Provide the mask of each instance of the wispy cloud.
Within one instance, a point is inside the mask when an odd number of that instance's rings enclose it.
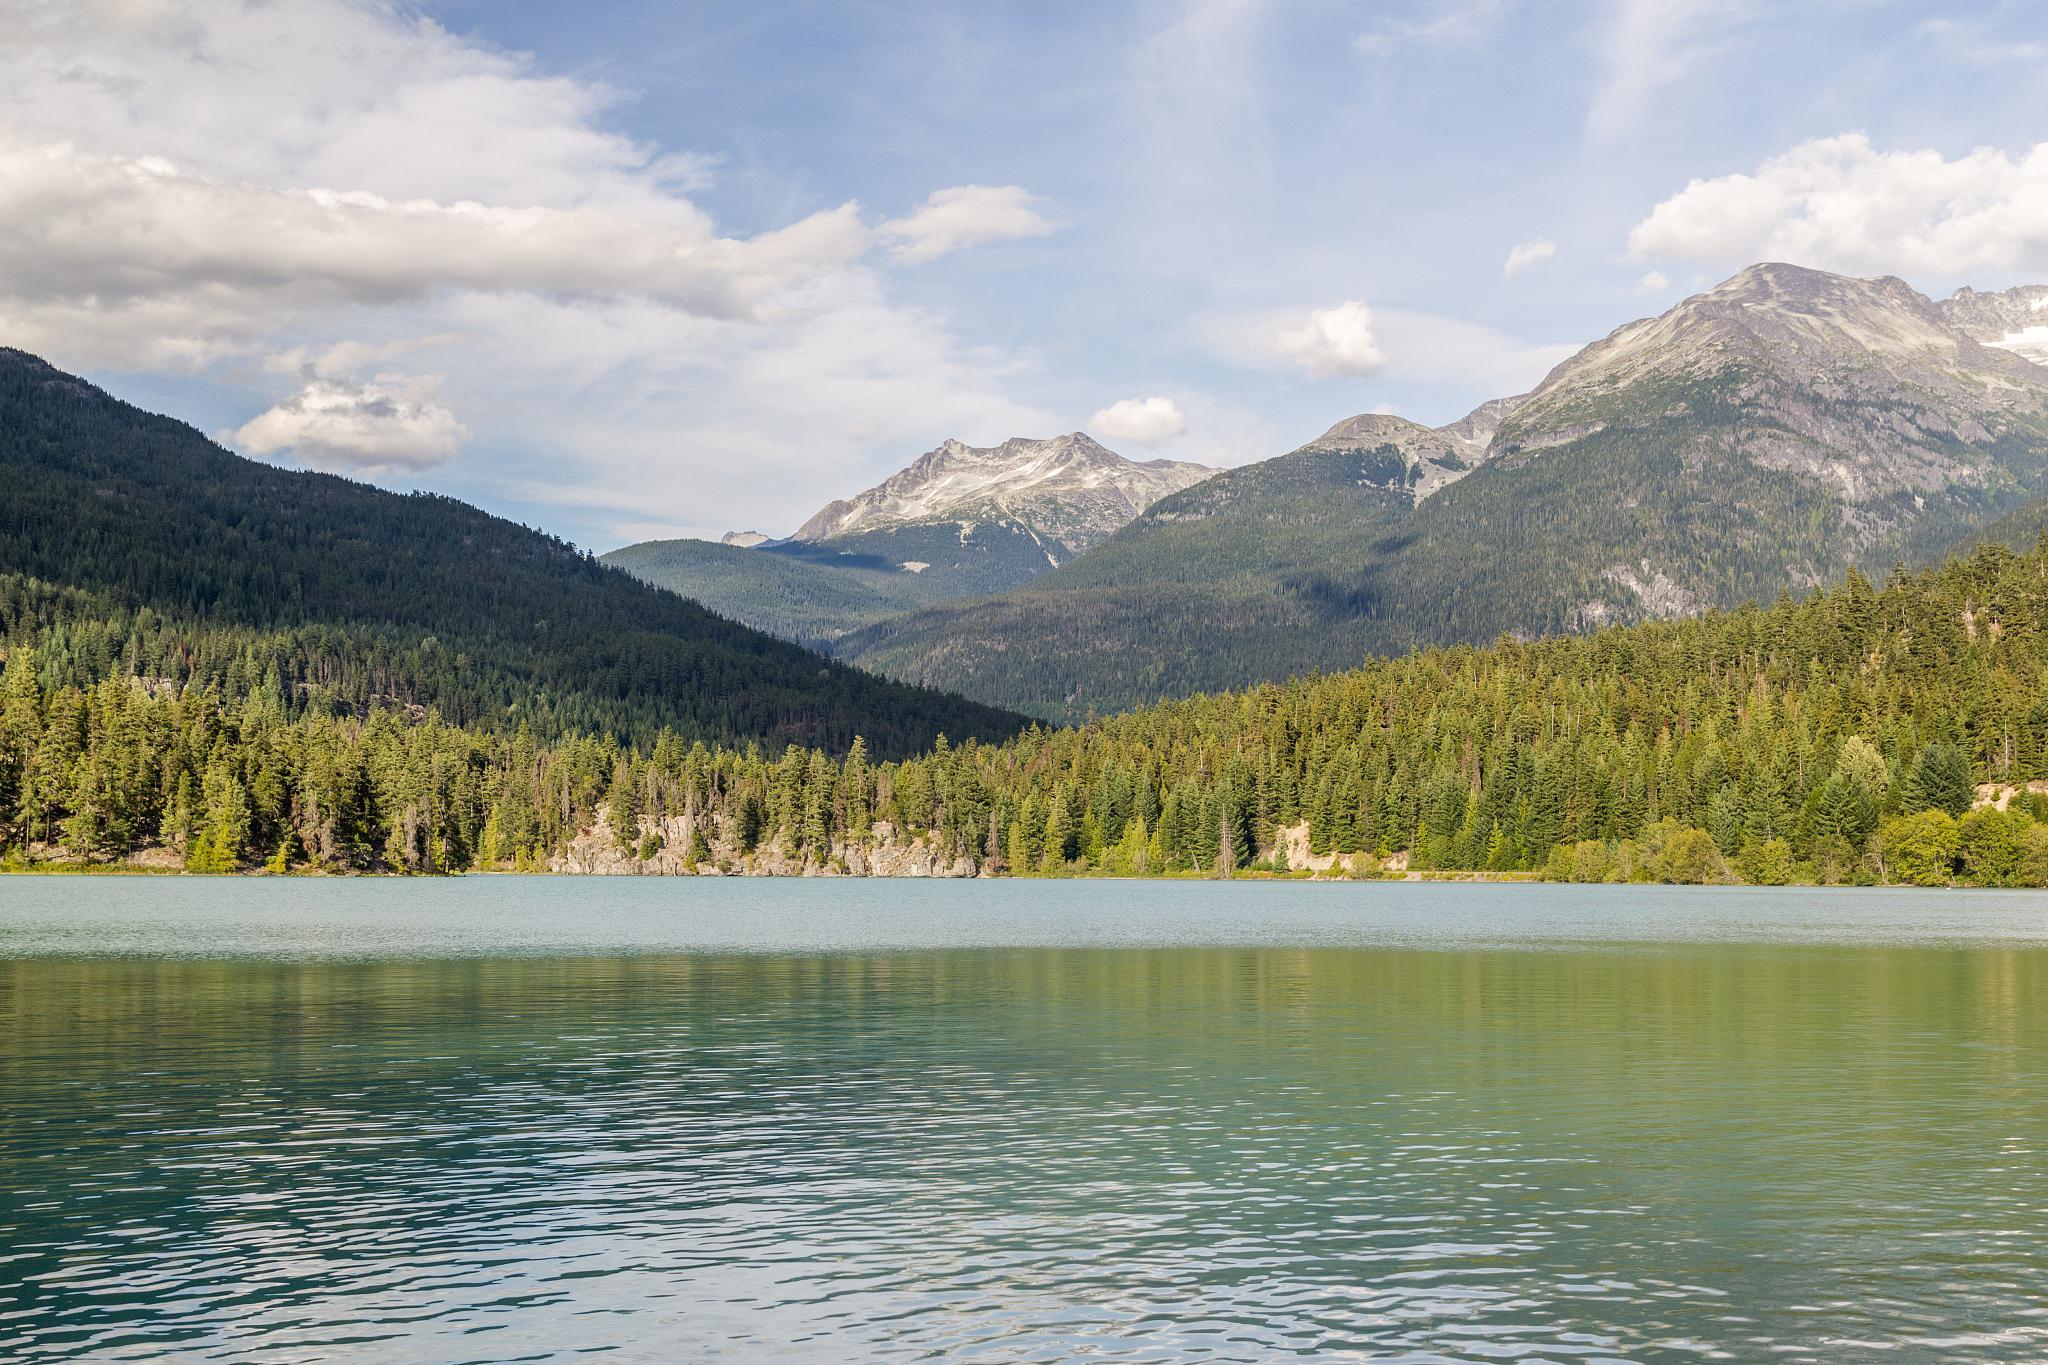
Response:
[[[907,264],[928,261],[956,250],[987,243],[1047,236],[1055,230],[1055,224],[1035,209],[1036,197],[1020,186],[990,186],[970,185],[934,191],[923,205],[908,216],[881,224],[881,233],[894,241],[891,254]]]
[[[1702,61],[1724,50],[1731,36],[1751,17],[1752,0],[1609,0],[1604,19],[1595,27],[1594,42],[1600,76],[1587,116],[1587,136],[1594,144],[1610,143],[1641,122],[1655,92],[1687,78]]]
[[[1532,267],[1555,256],[1557,251],[1555,243],[1547,239],[1538,238],[1517,245],[1511,249],[1503,265],[1502,273],[1503,279],[1512,279]]]
[[[1432,0],[1416,15],[1384,20],[1354,39],[1354,47],[1363,52],[1381,56],[1411,44],[1457,46],[1478,42],[1490,35],[1514,5],[1514,0]]]
[[[1918,28],[1917,35],[1933,45],[1936,50],[1954,59],[1976,66],[1996,67],[2018,62],[2038,64],[2048,59],[2048,42],[2036,37],[2019,38],[2000,32],[1981,20],[1964,21],[1950,18],[1937,18],[1924,21]]]

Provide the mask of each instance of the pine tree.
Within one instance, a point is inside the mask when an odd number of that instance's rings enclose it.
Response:
[[[1922,749],[1907,783],[1901,808],[1909,812],[1928,809],[1940,810],[1954,816],[1967,812],[1974,800],[1975,786],[1968,759],[1959,746],[1951,742],[1943,741],[1926,744]]]

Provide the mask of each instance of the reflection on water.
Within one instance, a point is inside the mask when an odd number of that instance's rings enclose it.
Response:
[[[916,952],[302,961],[16,958],[0,975],[0,1359],[526,1360],[602,1351],[621,1359],[950,1357],[995,1360],[1256,1360],[1292,1355],[1408,1360],[1891,1359],[2038,1360],[2048,1353],[2048,952],[2038,948],[1679,944],[1606,949],[966,948]]]

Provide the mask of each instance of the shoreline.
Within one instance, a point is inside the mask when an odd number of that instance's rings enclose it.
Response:
[[[1931,885],[1898,881],[1868,883],[1795,881],[1780,883],[1758,883],[1735,879],[1693,883],[1637,879],[1580,882],[1548,879],[1538,871],[1489,871],[1427,870],[1363,877],[1304,871],[1283,873],[1245,868],[1226,878],[1188,872],[1153,874],[1113,874],[1090,870],[1059,874],[951,876],[947,875],[748,872],[744,873],[642,874],[553,870],[475,869],[445,872],[303,869],[280,872],[260,868],[233,872],[196,872],[177,867],[48,863],[0,867],[0,877],[81,877],[249,880],[432,881],[472,878],[505,878],[607,881],[626,879],[665,880],[968,882],[1230,882],[1374,885],[1419,884],[1688,887],[1765,890],[1795,889],[1856,890],[1986,890],[2048,892],[2048,886],[1977,886],[1958,881]]]

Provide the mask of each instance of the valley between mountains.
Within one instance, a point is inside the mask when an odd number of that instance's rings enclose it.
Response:
[[[1561,363],[1530,393],[1498,398],[1440,429],[1379,413],[1347,418],[1291,452],[1229,470],[1121,457],[1080,433],[978,449],[948,441],[873,489],[830,504],[785,539],[644,542],[606,554],[604,561],[740,621],[881,673],[1049,719],[1070,720],[1177,696],[1338,669],[1421,646],[1546,637],[1807,593],[1849,571],[1928,563],[1983,536],[2031,545],[2048,478],[2048,285],[1931,300],[1896,278],[1858,279],[1785,264],[1758,264],[1656,317],[1630,322]]]

